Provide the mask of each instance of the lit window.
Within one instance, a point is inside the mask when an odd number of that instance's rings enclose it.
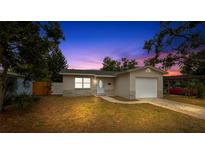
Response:
[[[90,82],[91,84],[90,79],[90,78],[83,78],[83,88],[90,88]]]
[[[75,88],[91,88],[91,79],[89,78],[75,78]]]
[[[82,78],[75,78],[75,88],[83,88],[83,87],[82,84],[83,86],[83,82]]]

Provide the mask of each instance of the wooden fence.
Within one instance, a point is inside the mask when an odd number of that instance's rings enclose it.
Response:
[[[51,87],[50,83],[46,82],[33,82],[33,95],[50,95]]]

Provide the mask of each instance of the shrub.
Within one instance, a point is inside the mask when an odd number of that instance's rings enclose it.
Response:
[[[39,100],[39,97],[35,96],[25,95],[27,94],[23,94],[18,96],[15,98],[15,105],[16,103],[17,107],[22,108],[24,108],[30,105],[31,103],[36,102]]]
[[[196,83],[196,82],[195,78],[194,80],[189,81],[186,86],[185,91],[185,92],[187,96],[191,96],[194,95]]]
[[[186,92],[188,96],[196,95],[197,98],[203,98],[205,95],[205,86],[203,82],[199,80],[194,79],[189,82],[187,84]]]
[[[10,95],[6,95],[4,101],[4,106],[5,106],[13,104],[13,103],[15,99],[16,98]]]
[[[5,107],[7,105],[14,105],[21,109],[25,108],[35,102],[39,101],[40,98],[36,96],[27,95],[25,94],[20,94],[22,95],[14,96],[7,96],[5,99],[5,105],[4,103]]]
[[[205,94],[205,87],[203,83],[199,81],[199,82],[196,83],[196,97],[199,98],[204,98]]]

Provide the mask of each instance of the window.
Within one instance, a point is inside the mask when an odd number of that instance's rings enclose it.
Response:
[[[82,88],[82,84],[83,82],[82,78],[75,78],[75,88]]]
[[[75,78],[75,88],[89,88],[91,87],[90,83],[91,85],[91,79],[89,78]]]
[[[103,86],[102,80],[99,80],[99,88],[102,88]]]
[[[90,88],[90,78],[83,78],[83,88]]]

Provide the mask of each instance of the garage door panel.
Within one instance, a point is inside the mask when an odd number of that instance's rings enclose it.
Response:
[[[149,78],[136,78],[136,98],[156,98],[157,96],[157,79]]]

